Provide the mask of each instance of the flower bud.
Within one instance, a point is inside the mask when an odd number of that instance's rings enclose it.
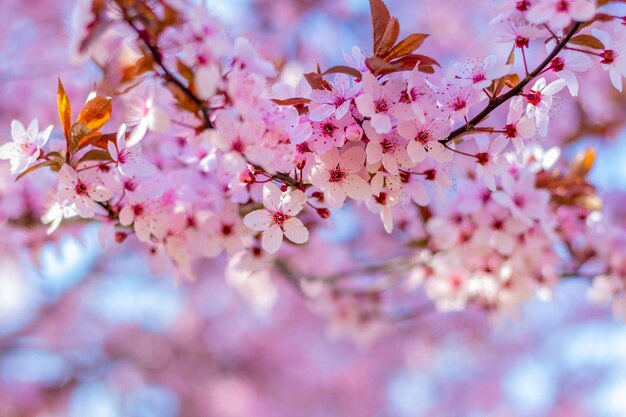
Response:
[[[128,236],[129,235],[125,232],[119,231],[117,233],[116,231],[114,238],[116,243],[120,244],[124,242]]]
[[[256,179],[254,175],[251,171],[246,169],[239,173],[238,178],[241,183],[247,184],[251,184],[256,182]]]
[[[363,130],[358,124],[354,123],[346,128],[345,132],[345,136],[347,140],[352,141],[359,141],[362,139],[363,135]]]
[[[311,194],[311,197],[316,199],[321,202],[322,201],[324,201],[324,195],[322,192],[316,191]]]
[[[330,210],[326,208],[319,208],[317,209],[317,213],[322,219],[326,219],[330,218],[331,214]]]

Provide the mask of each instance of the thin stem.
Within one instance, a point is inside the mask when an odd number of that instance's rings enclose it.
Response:
[[[489,103],[484,109],[468,122],[452,132],[444,139],[440,140],[440,143],[446,144],[469,131],[475,126],[481,122],[493,111],[511,98],[520,94],[526,86],[544,70],[566,45],[578,30],[581,26],[581,22],[576,22],[570,31],[557,45],[538,67],[529,74],[512,89]]]
[[[568,47],[570,46],[564,48],[567,50],[576,51],[588,54],[594,55],[600,57],[604,57],[604,55],[600,53],[598,53],[591,51],[581,49],[574,47]]]
[[[201,113],[205,128],[210,129],[214,127],[204,102],[200,99],[173,73],[166,67],[163,61],[161,52],[158,49],[148,38],[147,33],[139,28],[134,22],[132,17],[128,15],[126,10],[123,10],[124,16],[126,21],[138,35],[150,52],[156,64],[160,67],[164,74],[160,74],[165,80],[173,82],[188,98],[192,100],[199,109]]]
[[[469,157],[473,158],[478,159],[478,156],[467,153],[450,147],[447,143],[443,143],[444,147],[453,152]]]
[[[523,46],[521,49],[525,71],[526,76],[530,75],[529,74],[529,73],[526,56],[525,52],[525,48]]]

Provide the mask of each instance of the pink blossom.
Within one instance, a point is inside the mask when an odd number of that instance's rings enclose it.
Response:
[[[370,73],[364,73],[362,81],[364,92],[355,98],[355,103],[360,113],[364,116],[370,118],[372,126],[376,132],[382,134],[390,132],[392,128],[391,110],[400,97],[401,92],[403,88],[402,81],[397,78],[393,78],[381,85],[375,76]]]
[[[429,118],[423,123],[412,121],[403,121],[399,122],[397,130],[400,135],[409,141],[407,148],[408,155],[413,162],[418,163],[424,161],[428,155],[436,161],[443,163],[450,162],[453,157],[452,152],[448,150],[439,141],[446,138],[450,130],[450,125],[447,120]]]
[[[78,213],[74,204],[67,200],[62,200],[54,199],[51,203],[41,218],[42,224],[49,224],[48,228],[46,231],[47,234],[52,234],[60,225],[63,219],[75,217]]]
[[[510,209],[513,216],[518,219],[529,225],[535,220],[541,220],[546,214],[550,198],[550,194],[545,190],[536,189],[534,176],[524,172],[519,178],[515,179],[509,174],[502,175],[502,191],[495,192],[492,197],[499,204]]]
[[[126,134],[125,136],[126,125],[122,124],[117,132],[115,145],[111,140],[107,144],[108,151],[112,159],[115,163],[120,173],[126,176],[131,176],[134,174],[142,173],[141,170],[144,161],[141,158],[141,149],[139,144],[133,147],[127,147]]]
[[[527,20],[534,24],[541,24],[546,23],[554,29],[564,29],[572,20],[580,22],[584,22],[593,18],[595,14],[595,6],[593,2],[589,0],[540,0],[534,2],[526,15]]]
[[[194,84],[199,97],[205,100],[207,100],[214,96],[222,81],[222,77],[220,69],[218,65],[214,63],[207,63],[209,64],[199,65],[194,75]]]
[[[490,55],[481,60],[470,61],[463,64],[458,63],[453,66],[451,70],[452,77],[457,84],[465,86],[472,86],[474,89],[481,90],[490,86],[493,80],[500,78],[507,74],[511,71],[511,65],[498,65],[496,55]]]
[[[283,193],[274,183],[266,183],[263,188],[263,203],[266,208],[253,211],[244,217],[244,224],[253,230],[258,232],[262,232],[262,247],[269,253],[273,253],[277,252],[281,245],[283,239],[283,235],[293,242],[299,244],[305,243],[308,239],[309,233],[307,229],[299,219],[295,217],[303,208],[307,198],[301,190],[291,190]]]
[[[593,65],[593,60],[587,55],[581,52],[567,50],[560,53],[557,57],[553,59],[548,68],[555,72],[558,77],[566,82],[569,91],[572,96],[577,96],[579,85],[576,77],[575,72],[584,72],[590,69]],[[554,46],[554,43],[548,45]]]
[[[384,135],[379,135],[367,121],[363,126],[365,132],[370,141],[367,145],[366,149],[367,161],[367,165],[376,165],[381,164],[384,169],[393,175],[398,175],[400,167],[408,168],[414,165],[410,160],[407,151],[407,144],[405,139],[401,137],[395,132]]]
[[[345,130],[351,121],[349,116],[347,116],[342,119],[337,119],[334,115],[326,118],[322,121],[318,122],[312,122],[312,133],[310,137],[312,141],[312,146],[314,150],[320,153],[326,152],[333,147],[342,147],[346,138]]]
[[[139,143],[144,137],[148,130],[158,132],[166,130],[170,124],[170,118],[166,110],[157,102],[157,88],[154,82],[148,81],[143,85],[133,88],[127,105],[124,119],[127,125],[133,129],[127,141],[126,146],[130,148]]]
[[[598,29],[592,29],[592,34],[602,42],[605,48],[601,55],[601,59],[600,63],[603,69],[609,72],[610,79],[613,85],[618,91],[622,92],[622,77],[626,76],[626,27],[620,25],[615,28],[613,37],[606,32]]]
[[[470,107],[478,102],[481,98],[481,94],[473,88],[469,86],[465,86],[448,83],[436,90],[438,100],[445,114],[454,120],[462,119],[468,115]]]
[[[508,144],[505,138],[500,136],[492,140],[488,135],[476,135],[475,140],[478,146],[478,152],[475,154],[477,162],[476,168],[478,176],[482,178],[485,183],[490,190],[495,191],[496,189],[495,177],[503,173],[506,168],[506,160],[500,154]]]
[[[512,21],[504,21],[502,27],[498,30],[499,42],[513,43],[516,48],[528,48],[531,40],[543,38],[547,35],[547,30],[525,23]]]
[[[392,233],[394,224],[392,208],[398,204],[400,195],[399,191],[392,192],[385,190],[378,193],[378,194],[366,200],[366,205],[369,211],[373,213],[378,213],[383,224],[384,228],[387,233]]]
[[[516,97],[511,100],[509,107],[509,112],[507,116],[507,123],[504,128],[504,132],[502,136],[512,141],[516,152],[518,155],[522,152],[524,145],[524,140],[532,138],[536,133],[536,127],[531,119],[524,115],[524,103],[522,98]]]
[[[361,89],[361,85],[351,85],[349,76],[342,74],[336,74],[333,82],[329,82],[332,90],[314,90],[311,94],[311,102],[309,105],[310,110],[309,117],[311,121],[322,121],[333,115],[338,119],[342,119],[349,111],[353,99]]]
[[[364,168],[366,155],[362,147],[358,146],[354,146],[342,152],[336,148],[332,148],[327,152],[319,156],[320,163],[314,166],[310,175],[310,179],[312,184],[321,189],[324,193],[324,201],[329,208],[340,208],[343,204],[346,197],[347,196],[355,200],[364,200],[372,195],[371,187],[366,180],[361,177],[358,173]]]
[[[157,239],[161,239],[165,238],[167,231],[167,218],[162,205],[158,199],[140,200],[129,199],[128,203],[124,205],[120,211],[119,216],[120,223],[124,226],[132,226],[137,237],[141,242],[150,243],[152,235]]]
[[[11,167],[11,174],[16,175],[21,173],[34,163],[39,158],[42,149],[47,142],[53,127],[52,124],[40,133],[38,121],[33,119],[26,130],[18,120],[11,121],[11,136],[12,142],[0,146],[0,160],[9,160]]]
[[[101,184],[100,184],[93,170],[88,170],[83,172],[77,173],[73,168],[66,164],[64,164],[59,173],[59,177],[60,181],[58,193],[59,197],[74,203],[76,208],[78,215],[84,218],[90,218],[94,216],[99,207],[97,203],[106,201],[112,198],[113,193]]]
[[[553,103],[553,96],[563,89],[567,83],[564,80],[560,79],[547,84],[545,78],[541,78],[536,81],[531,90],[522,96],[526,99],[527,105],[526,112],[527,116],[534,120],[535,124],[539,133],[542,137],[546,137],[549,123],[549,112]]]

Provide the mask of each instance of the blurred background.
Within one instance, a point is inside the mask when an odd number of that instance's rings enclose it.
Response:
[[[98,226],[89,225],[23,251],[24,228],[34,227],[32,219],[11,217],[43,201],[35,183],[26,188],[15,186],[8,173],[8,164],[2,161],[0,170],[0,417],[35,416],[107,417],[246,416],[507,417],[589,416],[618,417],[626,416],[626,327],[612,319],[608,308],[591,306],[584,297],[589,284],[579,277],[560,283],[552,302],[532,301],[512,320],[493,321],[473,311],[456,314],[428,314],[390,326],[383,336],[365,345],[329,334],[327,319],[313,312],[295,290],[278,278],[264,294],[277,300],[272,309],[255,309],[225,281],[219,261],[196,282],[178,282],[149,260],[145,250],[128,245],[103,250],[98,243]],[[56,122],[56,78],[62,77],[70,95],[86,92],[101,75],[95,64],[70,65],[67,46],[72,35],[74,0],[3,0],[0,4],[0,142],[8,138],[13,117],[26,122],[37,116],[42,126]],[[206,6],[225,22],[233,35],[246,34],[278,63],[289,59],[292,73],[343,62],[342,51],[349,54],[353,45],[370,45],[369,9],[367,0],[210,0]],[[503,53],[508,47],[490,51],[488,23],[496,14],[485,0],[388,0],[388,5],[406,32],[434,33],[423,50],[444,64],[489,52]],[[586,136],[571,151],[593,144],[599,151],[592,178],[605,191],[626,190],[626,131],[610,138]]]

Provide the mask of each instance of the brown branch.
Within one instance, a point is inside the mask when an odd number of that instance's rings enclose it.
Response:
[[[127,11],[123,10],[125,20],[138,35],[148,49],[153,58],[154,62],[159,66],[163,73],[159,75],[164,79],[173,83],[200,109],[205,129],[210,129],[214,127],[210,119],[210,116],[204,102],[199,98],[173,73],[166,67],[163,61],[162,55],[157,46],[152,43],[148,37],[147,32],[139,28],[134,22],[132,17],[128,15]]]
[[[576,22],[568,33],[555,47],[542,63],[530,73],[513,88],[511,90],[492,101],[479,113],[468,122],[450,133],[446,138],[438,141],[445,145],[456,138],[471,130],[486,118],[490,113],[513,97],[519,95],[523,91],[524,87],[537,77],[551,62],[567,44],[581,26],[581,22]]]

